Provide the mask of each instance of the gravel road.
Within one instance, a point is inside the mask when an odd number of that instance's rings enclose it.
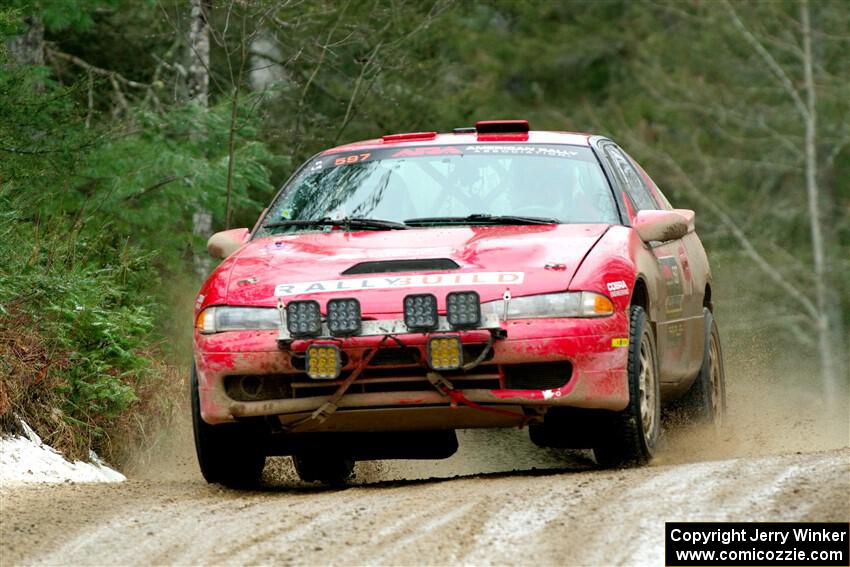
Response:
[[[846,521],[850,518],[850,448],[693,462],[677,462],[674,441],[652,466],[637,470],[596,471],[588,456],[578,453],[564,455],[530,448],[521,431],[462,432],[462,450],[454,458],[438,463],[395,462],[358,465],[358,481],[350,488],[329,490],[295,481],[288,459],[279,459],[267,468],[263,490],[239,492],[205,484],[195,472],[191,455],[171,465],[169,475],[161,471],[113,485],[8,486],[0,488],[2,515],[0,550],[3,565],[292,564],[398,565],[417,564],[487,564],[662,565],[664,521],[681,520],[801,520]],[[520,469],[480,474],[479,469],[500,469]]]
[[[145,565],[154,564],[395,565],[498,564],[551,565],[662,565],[664,521],[759,521],[850,521],[850,421],[846,414],[827,417],[818,399],[803,391],[780,391],[769,382],[746,387],[739,381],[730,392],[731,425],[718,436],[711,431],[685,430],[666,421],[660,451],[649,467],[609,471],[597,470],[588,453],[536,449],[522,430],[460,431],[461,448],[455,456],[444,461],[393,461],[357,464],[355,483],[343,489],[327,489],[298,482],[288,458],[273,459],[267,467],[260,491],[238,492],[205,483],[198,472],[189,424],[180,422],[164,444],[127,472],[130,480],[119,484],[0,485],[0,565]]]

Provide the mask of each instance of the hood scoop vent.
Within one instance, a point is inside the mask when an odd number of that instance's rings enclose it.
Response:
[[[364,262],[353,265],[341,273],[341,275],[353,275],[386,273],[409,272],[444,270],[454,270],[460,267],[457,263],[450,259],[444,258],[437,258],[435,259],[412,259]]]

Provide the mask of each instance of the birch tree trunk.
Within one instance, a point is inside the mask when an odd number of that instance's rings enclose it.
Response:
[[[204,108],[208,108],[210,47],[209,26],[209,5],[207,0],[190,0],[190,25],[188,38],[189,58],[187,83],[189,99]]]
[[[26,19],[27,28],[24,33],[13,37],[7,40],[6,45],[8,55],[11,62],[16,65],[43,65],[44,61],[44,28],[43,24],[39,18],[33,16]]]
[[[204,110],[208,110],[209,102],[209,75],[210,53],[209,6],[208,0],[190,0],[190,22],[187,43],[188,50],[187,79],[187,89],[190,102],[197,105]],[[209,237],[212,230],[212,214],[199,203],[192,218],[194,236]],[[212,268],[211,259],[205,254],[194,254],[194,265],[197,275],[203,280]],[[204,136],[205,132],[194,128],[195,136]]]
[[[283,68],[279,63],[282,59],[283,55],[277,44],[272,41],[273,34],[265,30],[260,32],[250,41],[250,69],[248,73],[249,83],[253,92],[263,92],[284,78]]]
[[[834,305],[830,300],[832,295],[828,277],[824,246],[824,235],[821,222],[820,195],[818,180],[819,165],[817,148],[818,140],[817,87],[814,77],[815,62],[812,46],[812,36],[810,8],[808,0],[799,0],[800,13],[799,28],[802,34],[802,50],[797,50],[803,76],[802,95],[798,90],[790,76],[759,40],[742,22],[731,3],[727,0],[724,4],[732,19],[732,23],[759,56],[789,96],[804,126],[802,154],[804,163],[804,173],[813,264],[814,296],[815,309],[810,313],[817,337],[818,355],[821,371],[821,386],[827,412],[836,410],[840,387],[836,361],[833,351],[833,340],[829,310]]]
[[[813,75],[813,56],[812,52],[810,14],[808,0],[801,0],[800,11],[803,40],[803,60],[805,100],[807,112],[804,116],[805,124],[805,173],[814,267],[815,290],[818,315],[816,324],[824,394],[828,408],[832,409],[836,406],[837,386],[837,376],[833,354],[828,312],[828,291],[826,283],[827,276],[824,253],[823,236],[820,219],[818,175],[817,144],[817,95]]]

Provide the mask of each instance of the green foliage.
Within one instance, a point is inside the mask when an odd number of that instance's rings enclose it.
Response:
[[[0,207],[0,254],[6,259],[0,267],[0,403],[0,421],[6,421],[13,412],[26,417],[44,438],[75,456],[86,456],[89,447],[111,455],[110,437],[129,435],[129,429],[156,416],[173,390],[160,361],[163,324],[160,319],[169,312],[163,280],[182,279],[204,247],[206,236],[192,234],[192,215],[199,209],[212,211],[217,225],[224,219],[232,106],[227,100],[208,109],[177,102],[164,108],[135,103],[116,119],[85,106],[87,90],[103,86],[85,79],[60,81],[46,68],[13,66],[0,59]],[[273,189],[268,166],[277,162],[265,145],[255,139],[257,130],[256,97],[247,94],[237,102],[238,129],[233,136],[232,200],[237,211],[249,210],[254,217]],[[6,33],[15,33],[21,12],[0,11]],[[63,22],[54,18],[53,27],[82,26],[85,21]],[[39,15],[48,22],[50,8],[45,6]]]
[[[146,389],[160,379],[159,372],[147,356],[153,325],[151,296],[141,293],[133,274],[151,272],[149,259],[133,250],[114,250],[111,263],[103,263],[96,259],[106,255],[102,244],[73,233],[68,221],[55,220],[38,226],[19,217],[20,203],[7,187],[0,189],[0,208],[4,211],[0,233],[0,253],[5,259],[0,280],[0,328],[11,332],[0,333],[0,352],[8,363],[0,368],[0,388],[6,392],[7,403],[0,413],[14,412],[26,416],[48,438],[55,438],[56,424],[44,430],[44,416],[33,411],[33,395],[43,383],[51,387],[44,395],[57,398],[51,414],[58,412],[70,434],[56,439],[56,444],[75,455],[85,455],[91,445],[107,451],[105,432],[137,399],[136,391],[140,387]],[[45,355],[27,359],[31,352],[42,350]],[[25,349],[15,348],[22,339],[31,346]]]
[[[76,30],[84,30],[92,26],[94,22],[92,15],[95,10],[102,8],[108,8],[116,5],[116,0],[7,0],[7,6],[26,18],[36,17],[40,19],[49,30],[58,31],[71,29]]]
[[[3,176],[0,182],[12,183],[23,189],[31,184],[48,185],[62,182],[64,172],[73,171],[78,158],[94,141],[94,135],[82,128],[83,124],[75,99],[75,87],[62,87],[45,80],[45,68],[23,69],[10,66],[6,67],[0,58],[0,153],[3,161],[0,165]],[[31,196],[38,197],[34,191]]]
[[[144,250],[156,251],[158,266],[168,272],[180,271],[180,258],[185,258],[187,250],[202,250],[206,237],[192,237],[192,213],[198,209],[221,212],[217,222],[223,218],[227,169],[227,128],[230,110],[227,105],[219,105],[207,111],[194,105],[184,105],[163,116],[143,109],[135,114],[133,128],[139,132],[129,135],[115,134],[103,140],[96,151],[88,153],[80,165],[80,182],[63,193],[51,206],[65,214],[77,211],[85,232],[108,235],[115,245],[124,240]],[[237,138],[233,179],[233,196],[236,207],[253,210],[260,209],[272,190],[267,164],[276,162],[263,144],[250,140],[251,128],[245,128]],[[252,194],[260,194],[262,201],[257,200]]]

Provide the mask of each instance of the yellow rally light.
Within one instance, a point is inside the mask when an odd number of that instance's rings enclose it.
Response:
[[[313,379],[334,379],[339,376],[341,368],[341,358],[339,349],[334,345],[312,345],[308,347],[306,354],[306,371],[309,377]]]
[[[461,342],[459,338],[454,336],[443,336],[429,338],[428,347],[429,365],[435,370],[448,370],[457,369],[461,367],[463,363]]]

